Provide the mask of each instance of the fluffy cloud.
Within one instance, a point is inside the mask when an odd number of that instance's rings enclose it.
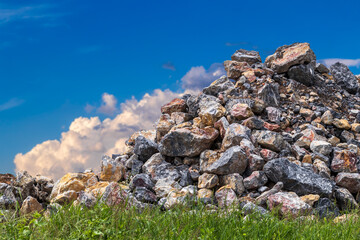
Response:
[[[359,68],[360,66],[360,59],[348,59],[334,58],[331,58],[327,59],[322,59],[318,61],[324,64],[329,67],[337,62],[340,62],[348,66],[349,67],[355,67]]]
[[[68,131],[61,133],[61,140],[49,140],[37,145],[31,150],[24,154],[20,153],[16,155],[14,161],[17,170],[26,170],[35,175],[38,173],[57,179],[67,172],[82,171],[87,168],[96,168],[100,165],[101,155],[106,154],[121,153],[124,149],[124,143],[133,132],[143,129],[152,129],[154,123],[158,118],[160,114],[160,106],[176,97],[180,97],[181,93],[173,92],[169,90],[161,90],[157,89],[151,94],[145,94],[140,101],[133,97],[120,105],[120,113],[113,119],[107,118],[102,121],[97,117],[86,118],[82,117],[76,118],[71,124]],[[112,105],[116,99],[110,94],[103,95],[107,101],[108,105]]]
[[[164,90],[156,89],[150,94],[145,94],[139,101],[134,97],[118,105],[118,102],[115,96],[108,93],[102,94],[102,104],[98,107],[88,104],[86,105],[85,110],[89,113],[95,111],[99,113],[110,115],[117,114],[114,118],[107,118],[102,121],[99,117],[93,117],[89,118],[81,117],[75,119],[71,124],[68,131],[61,133],[61,140],[49,140],[37,145],[31,150],[24,154],[20,153],[15,156],[14,162],[16,166],[16,170],[25,170],[34,175],[38,173],[58,179],[67,172],[73,172],[82,171],[88,168],[98,169],[100,163],[101,157],[104,153],[109,155],[123,152],[125,148],[125,141],[136,131],[154,129],[153,125],[160,116],[160,110],[161,106],[175,98],[187,93],[195,94],[200,89],[208,85],[213,81],[225,73],[224,69],[222,64],[217,63],[212,65],[207,71],[203,66],[191,68],[181,80],[182,86],[185,90],[181,92],[174,92],[170,90]]]
[[[108,115],[113,115],[117,110],[117,100],[115,96],[107,93],[104,93],[102,96],[102,105],[96,110],[100,113]]]
[[[199,90],[207,86],[215,80],[222,76],[226,74],[224,67],[222,63],[213,63],[207,70],[202,66],[192,67],[181,80],[183,89],[198,90]]]
[[[2,104],[0,104],[0,112],[6,110],[19,106],[24,103],[24,100],[16,98],[13,98],[8,101]]]

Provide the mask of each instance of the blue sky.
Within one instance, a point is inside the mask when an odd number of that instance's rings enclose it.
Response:
[[[33,1],[5,1],[0,2],[0,80],[2,84],[0,91],[0,172],[14,172],[15,166],[13,162],[16,154],[29,152],[36,145],[50,139],[60,139],[62,132],[66,132],[75,118],[97,116],[102,120],[109,116],[113,120],[121,111],[120,104],[133,97],[140,101],[146,93],[152,94],[154,89],[169,90],[173,93],[183,92],[183,78],[193,67],[202,66],[206,71],[213,63],[220,63],[228,59],[235,50],[242,48],[260,51],[263,59],[281,45],[297,42],[309,42],[318,59],[340,58],[354,60],[351,69],[355,74],[360,74],[359,20],[358,11],[360,7],[359,1],[301,1],[252,1],[135,1]],[[101,107],[107,95],[118,110],[103,111]]]

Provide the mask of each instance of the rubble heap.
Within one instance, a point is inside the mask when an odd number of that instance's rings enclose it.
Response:
[[[296,43],[280,47],[263,62],[257,51],[237,50],[224,65],[227,75],[215,81],[198,95],[185,95],[166,104],[161,109],[161,115],[153,130],[135,132],[126,143],[128,150],[122,154],[115,154],[111,157],[104,156],[101,163],[101,172],[68,173],[54,184],[51,180],[40,176],[33,178],[25,172],[19,173],[15,180],[0,184],[0,207],[11,208],[18,202],[25,214],[48,206],[48,211],[66,203],[72,203],[90,207],[99,199],[109,205],[126,204],[138,207],[159,205],[166,209],[196,200],[207,204],[209,209],[238,205],[247,213],[255,211],[265,214],[274,208],[280,206],[280,213],[284,215],[300,216],[313,214],[322,217],[337,217],[341,211],[359,207],[360,175],[360,119],[359,76],[355,76],[346,65],[337,62],[329,68],[318,62],[308,43]]]

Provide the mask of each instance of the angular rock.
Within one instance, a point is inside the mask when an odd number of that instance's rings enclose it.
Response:
[[[338,62],[330,66],[330,71],[336,83],[342,87],[344,89],[350,93],[354,94],[358,91],[359,87],[359,85],[358,81],[356,77],[349,69],[345,64]]]
[[[311,171],[301,167],[283,158],[278,158],[280,159],[275,159],[265,164],[264,169],[267,176],[271,181],[276,182],[282,181],[284,185],[284,189],[291,191],[293,191],[299,195],[313,194],[317,194],[321,196],[330,196],[334,189],[334,183],[328,179],[322,177],[315,173]]]
[[[212,174],[205,173],[201,175],[198,180],[198,188],[205,188],[210,189],[214,187],[219,183],[219,179],[217,175],[213,174]]]
[[[258,206],[255,204],[251,202],[247,202],[243,207],[242,210],[245,215],[256,213],[260,214],[261,215],[265,215],[269,214],[269,211],[262,207]]]
[[[326,178],[330,179],[331,173],[331,172],[326,163],[325,162],[318,159],[316,159],[313,164],[314,169],[315,167],[315,172],[319,174],[321,176],[325,178]]]
[[[125,175],[125,171],[126,171],[125,167],[122,163],[112,159],[110,157],[106,156],[104,156],[101,163],[101,167],[100,180],[105,181],[114,182],[112,181],[117,182],[123,179]]]
[[[340,215],[339,210],[333,202],[331,202],[331,200],[327,198],[320,198],[319,201],[316,202],[314,211],[321,219],[324,218],[334,218]]]
[[[133,177],[129,185],[129,187],[132,191],[133,190],[138,187],[144,187],[150,190],[152,190],[153,189],[155,185],[150,176],[146,174],[142,173],[143,174],[138,174]]]
[[[265,160],[261,157],[257,155],[253,154],[250,154],[248,160],[248,170],[251,172],[258,171],[262,170],[264,165],[265,165]]]
[[[273,187],[273,188],[264,192],[259,196],[255,199],[255,203],[261,206],[265,206],[268,198],[270,196],[277,193],[282,190],[283,186],[283,183],[281,182],[277,182]]]
[[[231,187],[235,192],[236,194],[240,196],[245,190],[245,188],[243,182],[243,177],[238,173],[232,173],[234,174],[223,175],[225,176],[220,176],[220,185],[223,186],[227,185]]]
[[[231,59],[234,61],[242,62],[246,62],[251,65],[252,64],[256,63],[261,62],[261,58],[259,52],[254,51],[250,51],[242,49],[238,49],[231,57]]]
[[[259,188],[259,187],[263,186],[267,183],[268,179],[266,175],[263,171],[254,171],[251,175],[243,180],[244,185],[246,189],[250,190]]]
[[[213,190],[208,189],[204,188],[203,189],[199,189],[199,190],[197,194],[197,198],[202,202],[206,204],[210,204],[214,201],[212,201],[214,195]]]
[[[217,97],[219,93],[231,89],[235,87],[233,83],[225,76],[223,76],[218,79],[214,81],[211,85],[203,89],[203,93],[208,95],[212,95]]]
[[[23,215],[27,215],[36,212],[42,212],[43,208],[39,202],[34,198],[30,196],[28,196],[23,202],[20,210],[20,214]]]
[[[280,121],[282,111],[277,108],[273,107],[267,107],[266,110],[269,121],[274,122],[275,122],[275,123]]]
[[[258,90],[258,96],[266,105],[271,106],[278,107],[280,104],[280,97],[278,87],[278,85],[274,84],[266,83],[262,88]]]
[[[134,191],[134,195],[136,199],[142,202],[149,203],[155,203],[157,199],[155,193],[147,188],[145,187],[136,187]]]
[[[349,190],[351,193],[356,194],[360,191],[360,174],[358,173],[343,173],[341,172],[336,176],[335,181],[337,185],[345,188]]]
[[[268,203],[270,210],[272,210],[277,207],[280,206],[279,210],[281,215],[285,216],[290,215],[294,217],[305,215],[308,215],[312,210],[311,206],[301,200],[302,199],[292,192],[278,192],[268,197]]]
[[[200,159],[200,171],[210,173],[221,175],[225,175],[233,173],[237,173],[242,174],[245,170],[247,166],[248,162],[245,153],[242,148],[238,146],[234,146],[226,150],[226,151],[219,155],[210,150],[205,151],[201,154]]]
[[[290,45],[285,45],[277,49],[274,54],[267,57],[265,61],[265,64],[276,72],[281,73],[287,72],[290,67],[296,65],[309,63],[317,61],[314,52],[310,49],[310,45],[307,43],[295,43]]]
[[[230,124],[229,123],[225,117],[223,117],[220,119],[215,123],[214,122],[214,127],[219,131],[221,138],[224,138],[226,131],[228,128]]]
[[[250,140],[251,132],[252,131],[248,128],[242,125],[237,123],[232,123],[227,129],[224,137],[222,143],[222,149],[226,150],[227,149],[233,146],[239,145],[240,143],[244,138]]]
[[[262,147],[267,148],[273,151],[278,152],[279,152],[286,147],[285,142],[281,134],[275,132],[269,131],[261,131],[261,132],[257,139],[258,142]]]
[[[333,116],[330,110],[328,110],[322,115],[321,119],[321,123],[322,121],[324,124],[331,125],[333,122]]]
[[[155,142],[142,136],[138,136],[135,141],[134,152],[137,156],[138,154],[138,159],[144,162],[149,159],[152,155],[158,152],[157,145]]]
[[[246,104],[242,103],[238,103],[233,106],[230,113],[232,117],[238,120],[243,120],[248,118],[254,115],[250,107]]]
[[[310,148],[314,153],[318,153],[327,156],[332,152],[332,145],[329,143],[325,141],[312,141],[310,145]]]
[[[309,195],[305,195],[300,197],[302,201],[303,201],[308,204],[312,207],[316,201],[317,202],[320,198],[320,196],[316,194],[307,194]]]
[[[0,174],[0,183],[12,184],[10,183],[15,182],[15,178],[16,179],[12,174],[8,173],[6,174]]]
[[[225,69],[227,72],[227,74],[228,78],[232,79],[236,79],[240,78],[242,74],[250,69],[251,69],[249,64],[247,62],[229,61],[225,61],[224,64]]]
[[[161,107],[161,111],[163,114],[167,114],[171,115],[171,113],[176,112],[185,112],[187,107],[186,101],[184,99],[176,98],[169,103]]]
[[[169,193],[166,199],[165,207],[166,209],[170,209],[178,205],[182,205],[190,203],[193,201],[197,194],[197,191],[195,187],[193,186],[188,186],[186,187],[185,187],[180,190],[174,190]]]
[[[351,125],[349,123],[346,119],[339,119],[335,118],[333,121],[333,125],[338,128],[340,129],[344,129],[347,130],[351,129]]]
[[[288,69],[288,77],[303,84],[307,86],[312,86],[314,83],[314,67],[312,64],[309,64],[305,65],[298,65],[290,67],[289,71]]]
[[[259,130],[263,128],[264,126],[264,121],[261,120],[255,117],[251,117],[249,118],[245,120],[244,120],[242,124],[250,129],[255,129]]]
[[[341,210],[345,211],[353,209],[357,209],[359,206],[355,199],[348,189],[344,188],[336,188],[335,191],[335,195],[336,201]]]
[[[92,208],[96,203],[97,199],[96,198],[92,193],[89,193],[82,191],[79,194],[79,195],[77,200],[81,206],[84,206],[88,208]]]
[[[175,122],[171,118],[169,114],[164,114],[160,116],[160,118],[156,124],[156,141],[159,142],[161,141],[162,137],[166,135],[175,124]]]
[[[218,203],[218,205],[220,208],[231,207],[237,207],[235,206],[239,204],[239,201],[236,195],[236,194],[229,185],[226,185],[222,187],[215,192],[215,197]]]
[[[315,70],[320,73],[322,73],[320,74],[326,73],[326,74],[330,72],[330,71],[325,65],[321,63],[317,63],[316,66]]]
[[[192,157],[199,155],[201,152],[210,147],[219,134],[217,130],[213,128],[206,128],[202,129],[198,128],[187,128],[177,129],[166,134],[160,142],[159,149],[162,155],[174,157],[178,156],[183,157],[187,156]]]
[[[158,180],[154,188],[153,188],[156,194],[157,198],[162,198],[167,196],[171,191],[176,190],[181,190],[181,186],[175,180],[169,179],[162,179]]]
[[[176,168],[176,167],[165,161],[164,157],[159,153],[156,153],[147,161],[145,163],[142,167],[142,169],[143,173],[148,174],[151,176],[152,180],[156,182],[160,179],[164,179],[167,178],[171,179],[178,180],[181,176],[179,172]]]
[[[357,157],[356,153],[353,152],[348,150],[342,150],[338,148],[334,148],[334,156],[331,163],[331,170],[335,172],[348,172],[352,173],[357,172]]]
[[[224,116],[226,109],[219,103],[215,101],[207,101],[205,102],[201,102],[200,105],[199,117],[200,117],[202,123],[206,126],[213,126],[215,122],[219,120],[220,118]]]

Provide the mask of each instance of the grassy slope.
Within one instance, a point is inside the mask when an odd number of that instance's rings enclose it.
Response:
[[[213,213],[199,209],[193,212],[180,209],[164,212],[157,209],[147,210],[141,213],[133,209],[128,210],[116,209],[98,205],[92,209],[81,209],[77,207],[68,207],[53,216],[48,220],[36,213],[31,220],[20,218],[0,224],[0,239],[338,239],[360,239],[360,221],[341,224],[335,224],[330,221],[316,221],[280,220],[274,216],[262,217],[253,215],[246,221],[239,211],[226,214]]]

